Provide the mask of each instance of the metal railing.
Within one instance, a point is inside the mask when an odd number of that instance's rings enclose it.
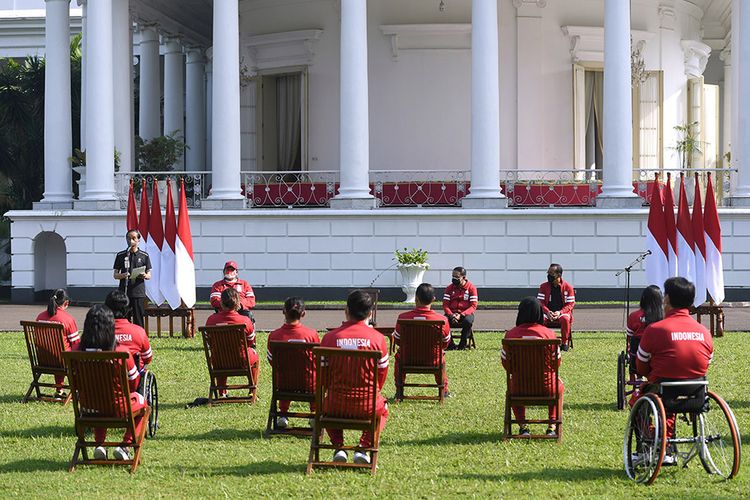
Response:
[[[140,201],[141,191],[145,183],[149,200],[152,198],[152,185],[156,182],[161,206],[165,206],[167,195],[167,180],[171,182],[173,201],[176,208],[179,202],[179,187],[180,181],[184,181],[187,204],[189,208],[200,208],[202,200],[208,198],[210,187],[210,172],[202,171],[183,171],[179,172],[115,172],[115,184],[116,196],[122,209],[127,208],[127,201],[129,190],[129,181],[133,179],[134,192],[137,205]]]

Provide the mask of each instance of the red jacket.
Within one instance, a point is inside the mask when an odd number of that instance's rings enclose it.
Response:
[[[463,287],[455,286],[453,283],[449,284],[445,290],[443,298],[443,309],[446,315],[451,315],[457,312],[465,316],[473,314],[477,308],[478,302],[478,293],[476,288],[468,279]]]
[[[284,342],[321,343],[318,332],[299,323],[295,325],[290,325],[286,323],[279,328],[270,333],[268,338],[269,346],[271,341]],[[272,354],[269,347],[267,351],[267,359],[269,364],[273,365]],[[314,376],[314,368],[312,373],[308,374]]]
[[[560,310],[560,314],[571,314],[575,304],[575,290],[571,284],[561,279],[560,287],[563,306]],[[542,306],[543,311],[545,314],[549,313],[548,304],[551,297],[552,285],[548,282],[544,282],[540,285],[537,297]]]
[[[213,307],[217,309],[221,309],[221,295],[224,290],[228,288],[234,288],[240,294],[242,309],[251,309],[255,307],[255,297],[253,289],[246,281],[241,279],[231,282],[230,282],[223,279],[213,284],[210,295],[210,302]]]
[[[145,330],[139,326],[133,324],[126,319],[115,319],[115,335],[118,345],[127,349],[133,356],[139,354],[141,367],[151,362],[153,356],[151,347]]]
[[[637,354],[637,373],[647,377],[649,382],[657,382],[664,379],[691,379],[705,376],[713,356],[713,345],[710,333],[705,327],[690,317],[689,311],[685,309],[675,309],[667,313],[665,319],[651,324],[643,331]]]
[[[75,319],[68,313],[65,310],[58,308],[54,316],[50,317],[46,310],[42,312],[37,316],[36,321],[46,321],[59,323],[63,325],[65,336],[64,338],[65,350],[76,350],[80,342],[80,336]]]
[[[631,312],[628,317],[626,326],[627,334],[631,336],[639,338],[642,334],[647,325],[645,325],[645,318],[643,309],[638,309],[638,310]]]
[[[248,347],[255,347],[255,341],[256,335],[254,331],[254,326],[251,319],[249,317],[242,315],[235,311],[220,311],[213,314],[207,318],[206,326],[236,324],[244,324],[246,332]]]
[[[447,318],[444,316],[432,310],[430,306],[426,306],[422,307],[418,307],[410,311],[402,313],[398,316],[398,320],[414,320],[437,321],[443,321],[443,349],[446,349],[451,339],[450,326]],[[397,321],[394,336],[394,340],[397,345],[400,344],[400,332],[398,323]]]
[[[362,321],[353,320],[344,322],[339,328],[329,331],[324,337],[321,343],[321,347],[336,348],[351,348],[355,345],[357,349],[376,350],[380,352],[381,356],[378,363],[378,389],[381,390],[386,380],[389,362],[389,351],[385,336]],[[366,379],[362,381],[367,384],[372,383]]]

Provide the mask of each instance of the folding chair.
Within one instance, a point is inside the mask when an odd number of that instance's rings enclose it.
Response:
[[[147,423],[151,409],[147,406],[136,413],[132,411],[126,361],[129,355],[125,352],[108,351],[104,352],[83,352],[71,351],[62,353],[68,370],[68,376],[72,394],[75,419],[75,431],[78,438],[68,471],[73,472],[78,464],[91,465],[131,465],[130,473],[134,473],[140,462],[142,446],[148,426]],[[132,448],[132,458],[128,460],[97,460],[88,458],[87,447],[103,446],[108,447],[122,446],[122,441],[106,441],[100,444],[86,440],[86,430],[93,427],[129,430],[135,441],[126,445]],[[145,420],[138,434],[136,432],[135,418],[140,416]],[[83,459],[78,459],[82,453]]]
[[[268,347],[272,361],[272,394],[266,430],[264,436],[268,437],[273,434],[285,434],[301,436],[310,436],[312,432],[312,427],[294,427],[283,429],[278,428],[278,417],[309,419],[314,417],[314,412],[283,412],[279,410],[278,402],[282,401],[311,403],[315,402],[315,362],[313,350],[320,343],[290,342],[270,341]]]
[[[315,355],[316,369],[316,406],[310,451],[307,467],[308,475],[317,467],[370,468],[371,474],[375,474],[376,470],[380,438],[380,418],[377,414],[378,382],[378,362],[381,356],[380,351],[366,350],[358,350],[315,347],[313,351]],[[371,432],[373,437],[372,447],[362,449],[358,446],[347,446],[335,447],[330,444],[321,444],[321,434],[324,429],[347,429]],[[320,450],[335,450],[333,449],[356,450],[371,453],[371,464],[341,463],[320,460]]]
[[[57,388],[54,383],[40,382],[42,375],[63,376],[67,374],[62,355],[65,350],[65,344],[64,340],[65,334],[63,325],[57,322],[39,321],[21,321],[25,337],[33,379],[27,392],[21,402],[25,403],[32,399],[53,402],[59,402],[65,405],[71,400],[70,388],[68,384],[61,387],[68,390],[68,395],[63,399],[55,399],[53,395],[42,393],[41,388]],[[36,396],[31,398],[32,391],[36,391]]]
[[[519,438],[520,434],[512,434],[512,424],[521,423],[513,417],[511,406],[538,407],[546,407],[553,405],[557,407],[557,419],[526,419],[523,423],[538,424],[556,424],[557,428],[556,436],[532,434],[523,438],[557,439],[558,443],[562,438],[562,398],[558,390],[558,352],[561,341],[557,339],[503,339],[502,344],[506,354],[507,364],[504,428],[504,439]],[[513,384],[513,391],[511,392],[511,380]]]
[[[231,324],[199,327],[203,340],[204,349],[210,380],[208,406],[217,403],[255,403],[257,395],[257,382],[252,375],[252,368],[247,356],[248,347],[245,328],[244,324]],[[218,384],[217,377],[243,377],[247,379],[247,383],[241,384]],[[232,390],[243,389],[248,390],[248,396],[234,396],[220,397],[220,391]]]
[[[440,404],[444,402],[445,375],[445,361],[442,347],[443,343],[443,321],[409,320],[398,320],[397,324],[399,331],[398,371],[404,383],[400,379],[396,381],[397,400],[409,399],[426,400],[438,400]],[[438,396],[405,396],[404,387],[428,387],[437,388]],[[433,374],[439,382],[433,383],[406,383],[405,379],[408,374]]]

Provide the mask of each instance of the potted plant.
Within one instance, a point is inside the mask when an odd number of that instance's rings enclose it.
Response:
[[[686,196],[690,205],[694,196],[694,186],[691,173],[696,158],[702,154],[700,136],[700,125],[698,121],[694,121],[683,125],[678,125],[673,128],[678,133],[679,137],[673,149],[678,153],[681,168],[683,169],[686,179]],[[679,201],[679,180],[674,185],[674,199]]]
[[[403,251],[395,250],[395,258],[397,261],[397,265],[402,277],[402,289],[406,295],[405,303],[415,303],[415,293],[417,288],[423,281],[424,272],[430,267],[427,261],[427,251],[413,248],[409,250],[405,247]]]
[[[172,172],[174,166],[184,154],[188,147],[184,142],[182,136],[174,132],[168,135],[161,136],[148,140],[144,140],[137,135],[135,139],[135,152],[138,163],[138,171],[153,174],[157,183],[161,204],[166,202],[166,180],[168,176],[157,174],[163,172]],[[173,198],[176,199],[177,193],[177,183],[175,182],[171,185]]]

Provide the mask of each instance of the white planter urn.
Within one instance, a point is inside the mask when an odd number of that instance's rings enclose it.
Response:
[[[423,278],[425,271],[429,268],[429,264],[425,263],[426,264],[399,264],[397,267],[402,275],[402,289],[406,295],[405,303],[415,303],[415,293],[418,286],[423,282]]]

